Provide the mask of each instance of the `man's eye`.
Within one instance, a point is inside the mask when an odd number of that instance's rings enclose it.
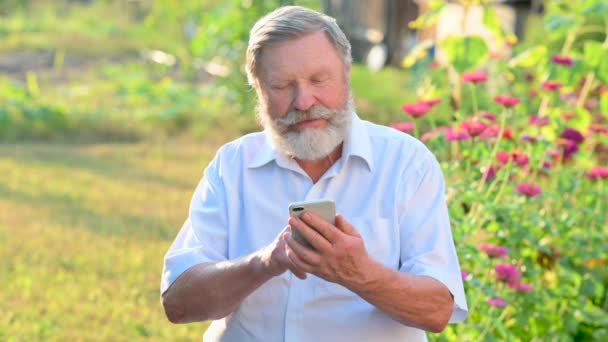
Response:
[[[280,84],[278,85],[272,85],[271,88],[275,90],[284,90],[288,88],[288,85]]]
[[[318,78],[313,78],[312,81],[313,83],[318,84],[323,83],[328,79],[325,77],[316,77]]]

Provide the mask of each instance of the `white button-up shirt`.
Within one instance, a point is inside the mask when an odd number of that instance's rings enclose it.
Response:
[[[389,268],[410,274],[430,276],[446,285],[454,297],[455,303],[450,322],[460,322],[466,318],[468,310],[444,196],[445,185],[440,166],[430,151],[416,139],[390,128],[363,121],[355,113],[350,134],[345,140],[341,157],[315,184],[294,160],[273,148],[263,132],[250,134],[222,147],[206,169],[192,199],[188,218],[166,255],[161,284],[161,294],[186,270],[199,263],[224,261],[250,254],[270,244],[285,227],[289,216],[288,205],[293,202],[318,199],[335,200],[337,211],[353,224],[362,236],[369,255]],[[303,281],[288,271],[273,278],[251,293],[233,313],[212,323],[204,335],[206,341],[426,341],[426,332],[399,323],[343,286],[310,275]]]

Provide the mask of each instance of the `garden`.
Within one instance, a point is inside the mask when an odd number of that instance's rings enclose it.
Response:
[[[5,285],[0,294],[0,340],[198,340],[208,323],[173,325],[165,319],[158,293],[163,256],[186,216],[189,200],[203,170],[219,146],[243,134],[259,130],[254,117],[255,95],[247,86],[243,65],[248,30],[259,17],[282,4],[298,4],[321,10],[321,1],[142,1],[0,1],[0,173],[0,281]],[[533,17],[521,42],[503,27],[491,1],[459,0],[463,15],[462,33],[469,14],[478,9],[492,43],[476,34],[455,34],[436,42],[420,40],[399,66],[372,72],[359,63],[353,66],[351,83],[359,115],[418,137],[436,154],[446,176],[448,205],[470,312],[467,322],[450,326],[441,334],[428,334],[431,341],[608,341],[608,46],[608,4],[603,0],[545,1],[542,16]],[[429,0],[427,11],[408,25],[416,31],[436,26],[449,6],[442,0]]]

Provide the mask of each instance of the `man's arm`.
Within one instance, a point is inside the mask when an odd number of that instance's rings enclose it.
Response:
[[[279,236],[272,244],[256,252],[238,259],[213,263],[203,263],[190,268],[179,277],[175,281],[162,296],[161,300],[168,319],[173,323],[185,323],[218,319],[222,318],[233,312],[249,294],[273,277],[281,274],[289,269],[299,278],[304,279],[306,274],[294,266],[286,255],[286,247],[287,228]]]
[[[355,228],[340,215],[336,216],[336,227],[330,224],[313,214],[303,214],[303,219],[290,218],[289,224],[300,231],[316,250],[307,249],[289,236],[287,243],[289,247],[287,254],[295,265],[306,272],[314,274],[326,280],[343,285],[395,319],[403,324],[434,332],[442,331],[449,321],[454,305],[453,297],[445,285],[430,277],[411,275],[387,268],[374,260],[367,253],[362,238]]]

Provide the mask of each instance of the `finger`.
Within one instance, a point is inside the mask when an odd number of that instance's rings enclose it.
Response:
[[[307,212],[302,215],[301,220],[305,223],[313,228],[317,231],[327,240],[332,244],[338,239],[340,232],[332,223],[328,222],[324,219],[315,213]]]
[[[318,251],[325,251],[331,248],[331,243],[316,230],[305,223],[300,219],[296,217],[290,217],[289,222],[293,229],[297,229],[305,239],[307,241]]]
[[[317,265],[320,263],[321,257],[318,252],[317,252],[305,247],[292,237],[290,236],[286,241],[291,250],[295,253],[305,262],[310,265]]]
[[[355,227],[346,220],[342,215],[338,214],[337,216],[336,214],[336,227],[346,234],[353,236],[360,236],[359,232],[357,231]]]
[[[289,249],[287,251],[287,255],[291,263],[294,267],[300,271],[305,271],[303,272],[311,273],[314,269],[314,267],[308,264],[301,259],[293,250]]]

